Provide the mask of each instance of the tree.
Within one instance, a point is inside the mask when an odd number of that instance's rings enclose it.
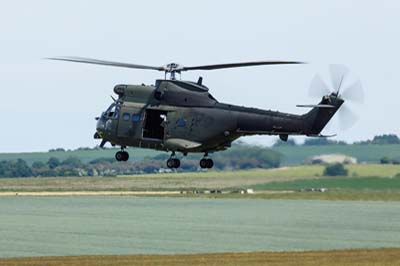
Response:
[[[324,171],[324,175],[327,176],[347,176],[348,174],[348,170],[346,169],[345,168],[343,164],[338,163],[336,164],[326,166],[325,170]]]
[[[393,134],[385,134],[383,135],[379,135],[374,137],[372,141],[372,144],[400,144],[400,140],[397,135]]]
[[[381,158],[380,161],[381,164],[390,164],[391,163],[391,159],[389,157],[385,156]]]
[[[32,164],[32,168],[35,169],[41,169],[46,168],[46,164],[40,161],[36,161]]]
[[[52,169],[53,169],[60,165],[60,162],[58,158],[54,157],[50,157],[47,163],[47,164],[51,170]]]
[[[16,161],[1,161],[0,164],[0,177],[29,177],[33,175],[32,171],[25,161],[21,159],[17,159]]]
[[[75,157],[69,157],[63,161],[62,162],[61,164],[65,166],[68,166],[76,168],[84,166],[83,165],[83,164],[81,160],[79,158]]]

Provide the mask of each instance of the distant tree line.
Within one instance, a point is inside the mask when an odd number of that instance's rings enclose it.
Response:
[[[128,174],[153,173],[168,171],[165,163],[169,156],[168,154],[161,154],[154,157],[141,160],[131,160],[127,162],[118,162],[113,158],[101,158],[95,159],[87,163],[82,162],[78,157],[69,157],[62,161],[56,157],[51,157],[45,162],[37,161],[29,165],[23,159],[3,161],[0,161],[0,177],[44,177],[57,176],[61,177],[66,176],[111,176]],[[271,168],[279,167],[281,162],[281,156],[279,153],[266,148],[244,145],[237,145],[235,148],[221,153],[215,153],[212,157],[214,161],[214,168],[219,170],[230,169]],[[201,156],[189,156],[181,159],[181,171],[195,171],[199,170],[199,160]]]

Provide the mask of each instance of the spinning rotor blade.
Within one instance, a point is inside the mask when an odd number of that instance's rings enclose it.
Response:
[[[142,65],[117,62],[101,60],[79,57],[54,57],[50,58],[45,58],[50,60],[65,61],[81,63],[93,64],[100,65],[104,65],[111,66],[128,68],[139,69],[145,69],[152,70],[165,71],[164,67],[159,67]]]
[[[349,101],[353,101],[361,104],[364,103],[364,92],[361,83],[362,82],[358,80],[352,84],[344,89],[342,93],[341,92],[341,97]]]
[[[316,74],[313,79],[310,85],[309,90],[309,96],[315,98],[320,98],[325,95],[329,95],[331,92],[327,85],[322,79],[320,75]]]
[[[195,70],[208,70],[223,69],[230,68],[245,67],[252,66],[267,65],[271,65],[292,64],[304,64],[304,62],[292,61],[255,61],[253,62],[246,62],[236,63],[218,64],[206,65],[198,66],[184,67],[183,66],[182,71]]]
[[[330,65],[330,70],[331,78],[333,89],[335,92],[339,93],[341,89],[343,86],[345,80],[349,72],[349,70],[343,65]]]
[[[309,90],[309,95],[312,97],[320,97],[333,93],[338,97],[345,101],[338,111],[337,115],[339,127],[342,130],[346,130],[350,128],[358,121],[359,117],[348,107],[349,103],[353,101],[359,103],[363,103],[364,98],[364,94],[361,83],[360,81],[357,81],[348,86],[345,86],[346,79],[349,75],[349,71],[346,66],[340,65],[330,65],[330,72],[332,84],[332,89],[330,89],[320,76],[316,75],[312,81]],[[330,127],[335,124],[335,118],[326,125]]]
[[[354,113],[348,106],[344,105],[342,105],[338,113],[339,117],[339,122],[340,128],[341,130],[345,130],[349,129],[359,120],[359,116]]]

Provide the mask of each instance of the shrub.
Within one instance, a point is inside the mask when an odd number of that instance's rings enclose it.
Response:
[[[348,174],[348,170],[346,169],[345,168],[343,164],[338,163],[336,164],[326,166],[325,170],[324,171],[324,175],[327,176],[347,176]]]
[[[391,159],[389,157],[385,156],[381,158],[380,161],[381,164],[390,164],[391,163]]]

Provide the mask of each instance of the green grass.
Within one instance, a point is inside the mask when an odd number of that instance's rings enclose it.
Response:
[[[377,163],[382,157],[387,156],[391,158],[400,158],[400,145],[330,145],[326,146],[284,146],[272,148],[283,155],[282,161],[282,165],[295,165],[302,164],[308,158],[316,155],[327,154],[343,154],[355,157],[362,162]],[[53,152],[10,153],[0,153],[0,160],[11,160],[21,158],[31,164],[35,161],[40,161],[44,162],[53,156],[62,160],[70,156],[77,157],[83,161],[87,162],[97,158],[113,158],[117,149],[106,149],[104,150],[80,150],[61,152],[57,151]],[[142,159],[149,156],[151,157],[164,152],[145,149],[132,148],[128,149],[131,159],[136,160]],[[230,150],[235,151],[235,145]],[[194,157],[194,155],[190,153],[189,157]]]
[[[257,169],[237,171],[211,171],[184,173],[156,174],[147,174],[111,177],[52,177],[30,178],[0,178],[0,191],[133,191],[144,190],[161,191],[201,189],[219,189],[246,188],[258,186],[268,186],[274,182],[279,182],[299,180],[312,180],[308,182],[322,182],[331,178],[321,176],[325,167],[314,165],[303,166],[287,167],[275,169]],[[383,177],[391,177],[400,172],[400,165],[364,165],[352,165],[346,166],[352,175],[342,182],[353,179],[355,184],[363,184],[368,181],[362,180],[368,177],[383,178],[382,183],[386,180],[393,182],[391,179]],[[285,183],[284,187],[295,183]],[[320,188],[322,183],[317,183],[321,185],[312,185]]]
[[[278,182],[273,182],[262,184],[256,185],[252,187],[257,190],[297,190],[309,188],[324,188],[340,190],[338,189],[364,190],[400,190],[400,178],[393,178],[371,177],[364,178],[332,177],[326,177],[322,178],[309,180],[298,180]]]
[[[276,147],[272,149],[279,152],[283,155],[283,165],[292,165],[304,163],[304,160],[308,158],[316,155],[327,154],[343,154],[351,156],[357,158],[361,162],[365,162],[374,163],[379,162],[380,158],[387,156],[391,158],[400,158],[400,145],[390,144],[385,145],[337,145],[315,146],[286,146]]]
[[[338,190],[334,191],[330,191],[322,193],[320,192],[290,192],[284,191],[271,193],[270,191],[260,191],[255,194],[189,194],[175,195],[170,197],[186,197],[222,199],[226,199],[230,198],[235,199],[257,199],[270,200],[277,199],[300,200],[317,200],[340,201],[400,201],[400,191],[381,191],[359,190]]]

